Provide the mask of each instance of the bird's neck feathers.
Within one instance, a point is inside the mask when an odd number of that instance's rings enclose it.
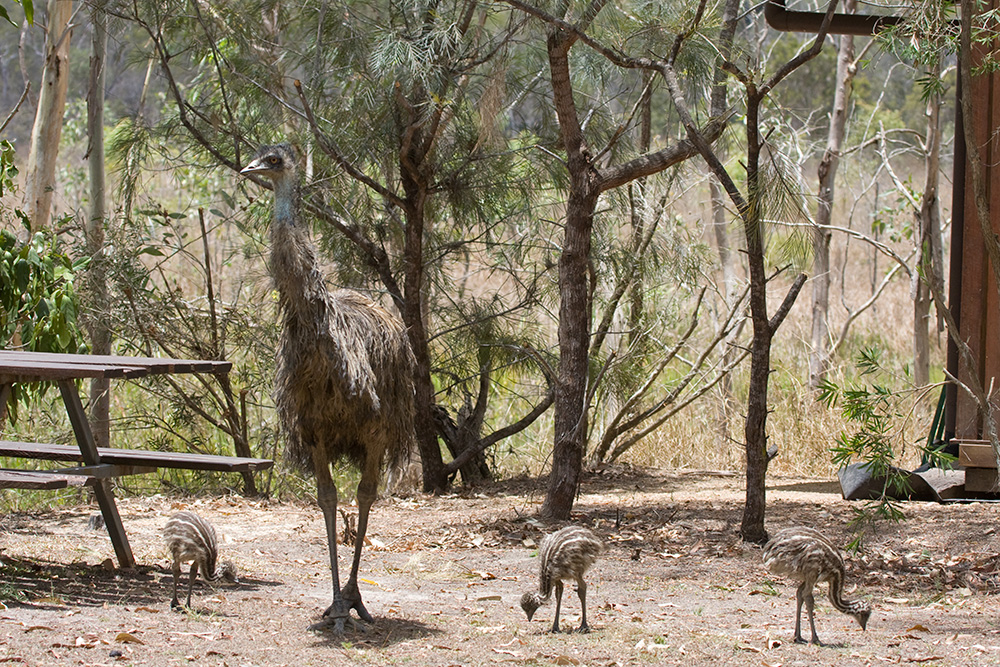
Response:
[[[308,227],[300,220],[297,202],[297,187],[285,188],[280,180],[276,183],[273,221],[271,227],[271,240],[270,271],[279,295],[279,309],[283,311],[287,326],[290,322],[300,322],[307,329],[318,327],[323,330],[328,308],[327,297],[328,292],[319,264],[316,251],[309,234]]]
[[[298,184],[293,175],[274,181],[274,201],[273,224],[277,226],[299,226],[299,191]]]
[[[545,604],[551,597],[553,590],[553,585],[554,583],[552,577],[543,573],[541,577],[540,577],[538,593],[535,594],[540,604]]]

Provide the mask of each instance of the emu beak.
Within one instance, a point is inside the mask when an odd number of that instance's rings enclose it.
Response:
[[[240,172],[241,175],[248,175],[268,170],[267,168],[261,159],[254,159],[245,167]]]

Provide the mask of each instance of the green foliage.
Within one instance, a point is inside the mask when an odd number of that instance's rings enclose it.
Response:
[[[0,197],[4,196],[5,192],[11,192],[15,190],[16,186],[16,179],[19,172],[15,164],[15,150],[13,145],[7,139],[0,141]]]
[[[977,12],[973,19],[972,32],[972,39],[973,48],[981,49],[982,58],[972,72],[975,76],[995,72],[1000,68],[1000,56],[997,49],[997,39],[1000,34],[1000,8],[989,8],[985,2],[980,1],[977,5]]]
[[[860,381],[840,386],[828,380],[821,386],[820,401],[831,409],[839,404],[842,416],[856,428],[851,432],[841,432],[836,439],[836,445],[831,449],[833,463],[841,467],[860,462],[874,480],[885,480],[880,496],[863,504],[860,508],[853,508],[854,515],[851,524],[858,532],[850,547],[858,549],[866,533],[883,521],[898,522],[905,518],[901,502],[897,499],[906,497],[911,491],[908,473],[896,465],[905,449],[900,441],[901,423],[906,420],[909,413],[905,408],[914,398],[914,391],[893,389],[887,382],[879,348],[868,348],[860,352],[856,360]],[[924,444],[919,446],[927,461],[934,466],[946,466],[953,458]]]
[[[74,282],[76,276],[86,265],[86,260],[73,261],[69,256],[59,250],[52,238],[41,232],[34,234],[28,243],[22,244],[7,230],[0,230],[0,349],[16,348],[34,351],[75,353],[87,351],[84,336],[77,323],[78,303]],[[8,404],[9,413],[14,420],[17,415],[17,406],[44,392],[47,386],[17,385],[13,387]]]
[[[77,324],[78,305],[74,285],[75,275],[87,265],[87,260],[73,260],[57,248],[55,242],[43,232],[35,233],[28,243],[22,244],[8,230],[0,230],[0,340],[0,347],[55,352],[78,352],[86,349],[82,333]]]
[[[14,0],[15,3],[21,5],[23,10],[25,19],[29,24],[33,24],[33,4],[32,0]],[[0,4],[0,19],[5,20],[13,26],[18,28],[18,24],[12,20],[6,6],[4,4]]]

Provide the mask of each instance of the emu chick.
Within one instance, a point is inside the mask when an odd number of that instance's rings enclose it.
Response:
[[[230,562],[225,560],[217,565],[218,551],[216,534],[212,525],[196,513],[188,511],[181,511],[173,516],[166,525],[163,532],[172,558],[173,586],[172,609],[180,608],[177,591],[182,562],[191,561],[186,608],[190,608],[193,584],[200,569],[207,581],[213,583],[223,579],[234,583],[238,583],[236,567]]]
[[[801,633],[801,608],[805,604],[811,628],[811,643],[822,645],[817,635],[814,617],[814,605],[813,590],[816,583],[826,581],[829,585],[829,599],[836,609],[855,618],[864,631],[871,613],[870,605],[860,600],[847,600],[843,598],[843,587],[845,572],[844,563],[839,551],[824,535],[809,527],[794,527],[781,530],[764,546],[763,560],[771,572],[788,577],[799,583],[796,593],[796,618],[794,642],[805,643]]]
[[[576,526],[569,526],[549,535],[542,540],[539,550],[539,563],[540,575],[538,592],[526,592],[521,599],[521,606],[530,622],[537,609],[548,601],[554,588],[556,595],[556,606],[555,617],[551,632],[556,633],[560,631],[559,621],[564,580],[575,580],[581,605],[581,623],[577,631],[582,633],[589,632],[586,614],[586,585],[583,576],[605,549],[603,542],[591,531],[585,528]]]

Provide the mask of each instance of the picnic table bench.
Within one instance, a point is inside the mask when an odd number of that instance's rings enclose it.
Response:
[[[16,383],[52,382],[58,385],[77,442],[76,446],[44,443],[0,440],[0,457],[73,462],[73,466],[57,470],[20,470],[0,468],[0,489],[56,489],[82,485],[92,486],[120,564],[123,568],[133,567],[135,563],[115,502],[110,480],[125,475],[153,472],[159,468],[169,468],[232,472],[247,472],[268,469],[274,462],[266,459],[106,447],[97,447],[77,387],[77,381],[86,378],[133,378],[159,374],[200,373],[227,373],[231,368],[231,362],[204,360],[186,360],[163,358],[61,354],[0,350],[0,416],[4,412],[12,385]]]

